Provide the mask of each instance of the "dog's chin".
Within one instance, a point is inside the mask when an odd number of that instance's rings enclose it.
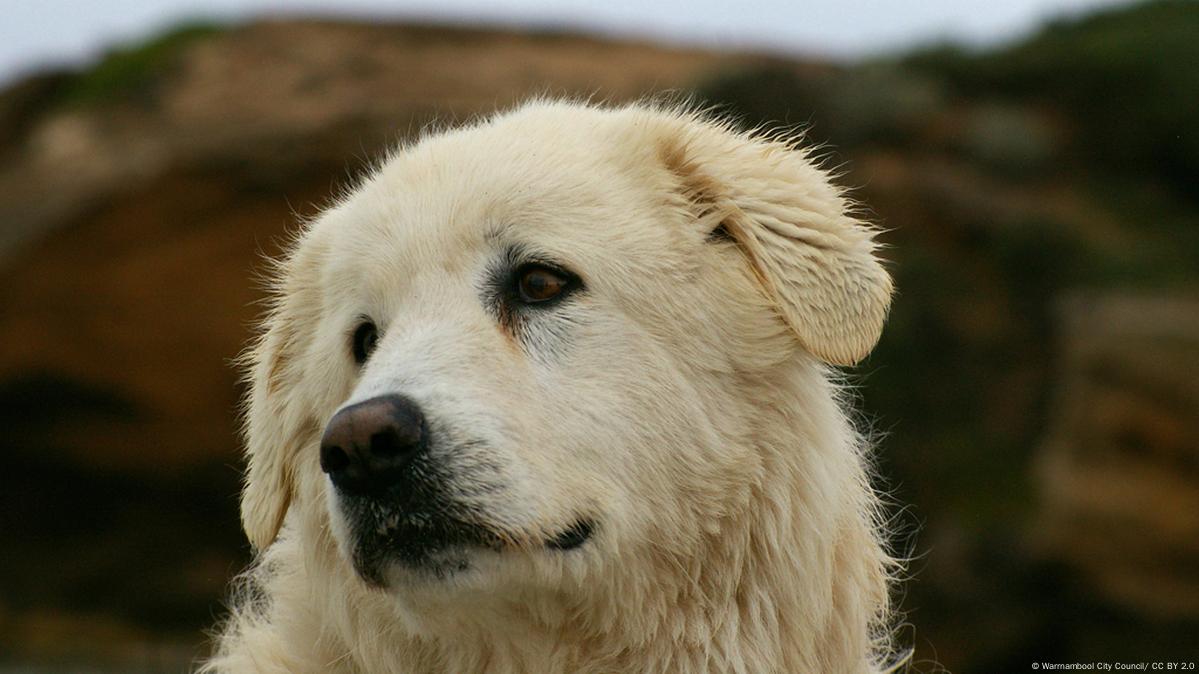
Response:
[[[377,587],[386,587],[401,583],[437,583],[465,575],[475,569],[478,558],[484,554],[494,554],[504,549],[500,537],[478,525],[449,521],[422,526],[352,526],[350,534],[352,542],[348,547],[349,555],[356,573],[368,584]]]
[[[511,537],[502,536],[483,525],[453,521],[445,521],[421,526],[373,527],[351,526],[349,531],[350,545],[344,545],[356,573],[367,584],[380,589],[445,584],[470,584],[471,579],[480,581],[509,557],[523,556],[521,552],[531,552],[551,555],[563,555],[584,546],[593,536],[596,528],[592,519],[580,519],[531,549],[510,545]]]
[[[464,582],[481,574],[480,561],[483,556],[496,554],[486,548],[466,546],[455,546],[430,552],[418,561],[394,557],[365,558],[356,555],[353,562],[355,570],[359,577],[370,586],[381,589],[393,589],[443,585]]]

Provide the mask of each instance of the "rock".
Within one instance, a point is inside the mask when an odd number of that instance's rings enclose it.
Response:
[[[1199,300],[1191,297],[1115,295],[1073,295],[1060,304],[1058,377],[1048,436],[1036,469],[1043,506],[1035,538],[1041,552],[1073,568],[1110,602],[1160,618],[1199,618],[1199,483]]]
[[[298,216],[312,213],[371,160],[433,121],[469,118],[538,94],[587,96],[618,101],[685,84],[701,70],[748,57],[569,36],[362,23],[273,21],[198,33],[183,44],[168,37],[121,53],[136,75],[95,83],[101,69],[28,81],[0,94],[0,169],[0,426],[4,427],[6,469],[0,476],[0,512],[5,513],[0,614],[6,634],[38,633],[47,622],[70,626],[103,614],[116,631],[174,639],[186,646],[202,643],[230,579],[248,560],[237,512],[240,469],[237,410],[241,390],[232,360],[249,341],[262,296],[255,277]],[[0,658],[34,658],[54,648],[53,639],[0,645]],[[79,631],[79,653],[104,651],[103,638],[88,646],[89,632]],[[62,94],[82,82],[90,87],[85,103]]]

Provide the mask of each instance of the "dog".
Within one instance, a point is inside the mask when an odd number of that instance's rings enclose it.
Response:
[[[247,473],[242,500],[243,526],[258,555],[240,585],[206,672],[585,673],[616,672],[871,672],[892,663],[889,590],[897,564],[887,552],[878,496],[871,486],[866,443],[851,422],[838,370],[867,356],[880,335],[893,291],[871,227],[851,215],[851,202],[792,136],[742,132],[726,121],[684,107],[642,103],[616,107],[538,99],[456,130],[432,133],[390,155],[360,184],[303,227],[283,261],[262,335],[248,351]]]

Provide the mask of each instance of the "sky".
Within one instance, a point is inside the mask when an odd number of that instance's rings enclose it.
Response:
[[[366,0],[288,0],[0,0],[0,85],[48,65],[80,65],[92,61],[113,45],[140,40],[182,21],[192,19],[234,20],[281,14],[423,19],[453,22],[567,28],[600,34],[653,39],[670,43],[706,45],[717,48],[754,48],[785,53],[852,58],[945,39],[985,46],[1018,38],[1050,17],[1075,14],[1120,0],[728,0]]]

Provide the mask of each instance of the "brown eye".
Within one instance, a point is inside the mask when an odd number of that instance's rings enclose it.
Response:
[[[378,334],[377,327],[370,321],[365,321],[358,326],[353,334],[351,342],[351,349],[355,362],[360,365],[365,363],[375,348],[378,340]]]
[[[532,266],[522,269],[519,274],[517,285],[521,301],[528,303],[538,303],[552,300],[560,296],[567,290],[571,280],[561,274],[545,267],[537,266]]]

